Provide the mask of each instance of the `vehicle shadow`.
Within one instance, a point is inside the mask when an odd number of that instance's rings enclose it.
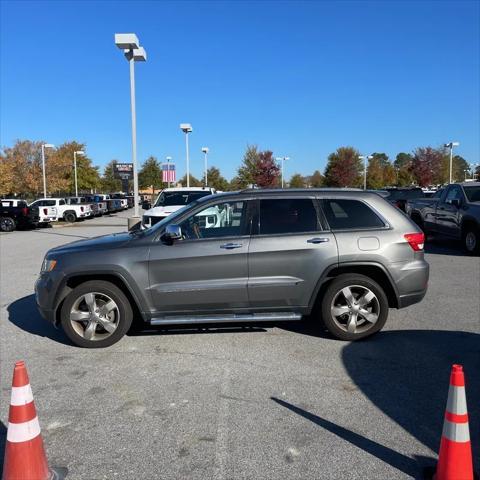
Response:
[[[348,344],[342,351],[342,360],[347,371],[352,380],[362,393],[376,406],[411,435],[434,452],[438,452],[448,391],[451,365],[455,363],[463,365],[466,379],[466,392],[470,426],[470,431],[477,471],[480,467],[480,374],[480,334],[456,331],[410,330],[382,332],[368,339]]]
[[[132,327],[127,333],[128,336],[139,336],[162,335],[175,335],[198,334],[211,334],[234,333],[253,333],[266,332],[267,330],[259,326],[249,326],[217,324],[194,325],[196,326],[188,325],[154,326],[144,325],[146,326],[141,326],[137,325],[132,325]]]
[[[37,309],[35,300],[35,296],[32,294],[19,299],[11,303],[7,308],[9,316],[8,317],[9,321],[21,329],[29,333],[43,337],[46,337],[57,342],[67,345],[72,345],[64,334],[61,329],[57,329],[49,322],[42,318]]]
[[[3,471],[4,459],[4,454],[6,442],[7,432],[7,428],[4,423],[0,420],[0,471]]]

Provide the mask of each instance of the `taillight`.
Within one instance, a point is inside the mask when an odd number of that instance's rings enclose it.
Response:
[[[80,208],[81,212],[84,212],[84,208],[82,205]]]
[[[400,200],[397,200],[395,203],[396,207],[401,208],[402,206],[402,204]]]
[[[414,251],[420,251],[424,249],[425,237],[424,233],[410,233],[404,235],[405,240],[406,240]]]
[[[23,207],[22,210],[23,215],[26,216],[27,216],[29,212],[28,207]]]
[[[46,208],[43,209],[44,215],[48,215],[48,209]]]

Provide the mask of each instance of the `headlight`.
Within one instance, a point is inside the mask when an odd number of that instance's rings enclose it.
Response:
[[[50,272],[54,269],[57,263],[57,261],[52,259],[47,259],[45,258],[42,264],[41,273]]]

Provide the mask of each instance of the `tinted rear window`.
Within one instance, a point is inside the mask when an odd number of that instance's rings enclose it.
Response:
[[[384,223],[373,210],[364,203],[356,200],[340,199],[333,199],[331,200],[324,200],[323,204],[326,217],[329,224],[332,229],[353,229],[376,228],[381,228],[385,226]]]
[[[260,234],[281,234],[292,233],[313,232],[319,230],[318,220],[315,207],[311,199],[273,199],[269,200],[260,200]]]
[[[422,190],[420,189],[409,189],[407,190],[389,190],[390,196],[389,194],[388,200],[407,200],[412,199],[421,198],[425,196]]]

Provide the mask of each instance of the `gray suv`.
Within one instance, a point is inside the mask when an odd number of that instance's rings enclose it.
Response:
[[[424,259],[424,234],[409,218],[377,194],[358,190],[330,189],[291,190],[247,190],[204,197],[179,210],[149,229],[82,240],[50,250],[46,255],[35,288],[38,307],[44,317],[63,329],[71,341],[78,346],[92,348],[113,345],[128,331],[134,320],[151,325],[170,325],[294,321],[306,318],[323,325],[334,337],[345,340],[357,340],[379,331],[386,322],[389,308],[402,308],[420,301],[426,292],[430,267]]]

